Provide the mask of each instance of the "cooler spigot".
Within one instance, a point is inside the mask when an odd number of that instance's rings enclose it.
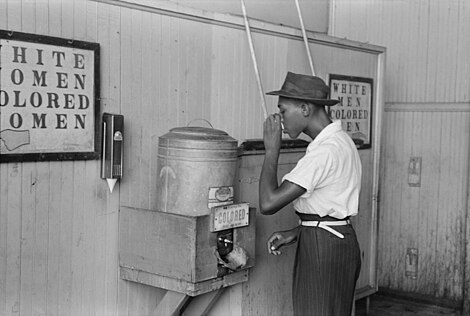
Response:
[[[221,236],[221,237],[218,238],[219,243],[220,242],[223,242],[225,246],[226,248],[228,243],[233,244],[233,241],[230,240]]]

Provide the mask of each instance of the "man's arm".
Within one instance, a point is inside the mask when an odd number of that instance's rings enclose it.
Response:
[[[288,181],[283,181],[279,187],[277,183],[277,171],[272,171],[272,165],[268,163],[267,165],[265,160],[260,178],[259,191],[259,202],[260,212],[265,215],[269,215],[274,214],[300,196],[306,191],[303,187]],[[277,170],[277,163],[276,168]]]
[[[264,132],[265,156],[260,177],[259,188],[259,205],[261,213],[267,215],[275,214],[278,211],[301,195],[306,191],[303,187],[288,181],[284,181],[280,186],[278,185],[277,174],[278,162],[281,143],[281,130],[280,117],[276,114],[267,118],[264,124]]]

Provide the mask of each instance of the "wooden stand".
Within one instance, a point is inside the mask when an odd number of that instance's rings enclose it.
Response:
[[[190,296],[196,296],[220,289],[221,288],[233,285],[238,283],[248,281],[248,269],[246,269],[228,274],[222,277],[211,279],[205,281],[194,283],[188,281],[171,278],[127,267],[120,266],[120,277],[125,280],[148,285],[181,293]]]
[[[233,243],[248,251],[249,260],[242,270],[235,271],[219,277],[218,260],[215,254],[217,250],[217,233],[210,232],[211,215],[190,216],[126,207],[121,207],[120,214],[120,275],[121,279],[168,290],[156,308],[154,315],[206,315],[212,306],[221,295],[225,287],[248,281],[248,269],[254,266],[255,250],[255,209],[250,209],[249,226],[233,228]]]

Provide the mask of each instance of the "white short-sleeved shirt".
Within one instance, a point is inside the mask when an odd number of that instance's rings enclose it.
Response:
[[[294,169],[283,177],[281,181],[289,181],[306,189],[305,193],[293,202],[295,210],[301,213],[312,214],[317,214],[323,217],[327,215],[340,219],[358,214],[359,195],[361,184],[362,168],[360,158],[355,145],[350,136],[342,129],[340,120],[336,120],[324,128],[308,146],[305,154],[298,162]]]

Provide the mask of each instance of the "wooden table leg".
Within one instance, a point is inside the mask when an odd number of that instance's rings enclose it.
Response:
[[[220,288],[220,289],[201,295],[191,298],[190,302],[182,313],[181,316],[206,316],[222,294],[225,288]]]
[[[159,316],[165,315],[174,316],[179,316],[181,307],[185,304],[190,297],[184,293],[180,293],[172,291],[167,291],[161,302],[157,306],[154,315]]]

